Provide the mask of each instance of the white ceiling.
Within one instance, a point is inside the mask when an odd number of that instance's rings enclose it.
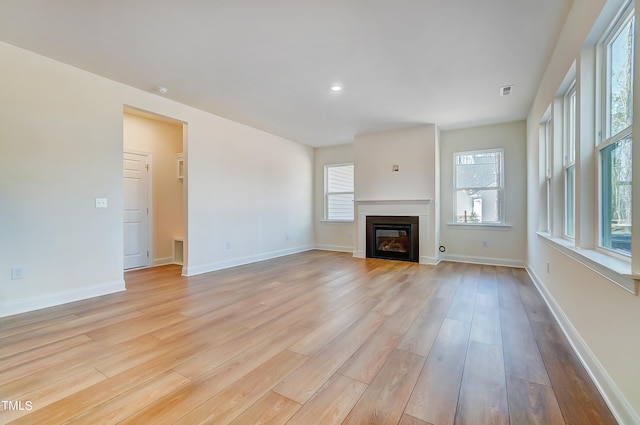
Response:
[[[526,115],[572,0],[160,0],[1,0],[0,5],[0,40],[150,92],[159,85],[169,88],[166,97],[313,147],[351,142],[356,134],[434,123],[443,129],[524,119]],[[500,86],[513,85],[511,96],[499,97]],[[336,81],[345,87],[341,93],[332,93],[328,87]]]

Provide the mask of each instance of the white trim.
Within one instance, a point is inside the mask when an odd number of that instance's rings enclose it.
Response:
[[[243,265],[298,253],[309,251],[315,249],[311,244],[303,246],[275,251],[268,252],[251,256],[237,258],[205,265],[183,267],[182,272],[182,276],[192,276]]]
[[[591,378],[619,424],[624,425],[640,424],[640,418],[602,365],[575,328],[560,306],[529,264],[526,269],[534,284],[552,313],[562,331],[582,364]]]
[[[384,199],[376,200],[356,199],[354,202],[358,204],[370,204],[374,205],[378,204],[382,205],[393,204],[428,204],[433,200],[429,198],[424,199],[390,199],[386,200]]]
[[[319,223],[326,224],[354,224],[355,221],[353,220],[330,220],[324,219],[319,221],[321,222]]]
[[[488,223],[446,223],[450,227],[461,227],[466,229],[477,228],[486,230],[491,229],[500,229],[502,228],[507,229],[512,228],[512,224],[502,223]]]
[[[124,278],[121,280],[88,286],[69,290],[40,295],[23,299],[16,300],[0,304],[0,317],[4,317],[69,303],[118,292],[126,290]]]
[[[437,265],[443,260],[439,257],[419,256],[419,264],[426,265]]]
[[[510,267],[521,268],[526,268],[526,262],[522,260],[499,258],[472,256],[457,255],[443,254],[441,257],[441,261],[445,261],[466,263],[486,265]]]
[[[160,258],[155,258],[153,261],[153,266],[159,266],[172,264],[176,264],[173,257],[164,257]]]
[[[331,245],[321,244],[317,244],[312,248],[314,249],[326,251],[344,252],[353,253],[353,246],[345,246]]]
[[[640,276],[632,274],[631,265],[629,261],[621,260],[611,255],[604,254],[597,250],[591,249],[582,249],[576,248],[572,242],[565,239],[552,237],[545,233],[541,232],[536,232],[539,238],[553,248],[569,257],[629,292],[636,295],[640,295]]]

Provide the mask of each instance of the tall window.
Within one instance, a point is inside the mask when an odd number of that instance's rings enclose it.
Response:
[[[503,205],[504,187],[503,159],[504,153],[502,149],[454,153],[455,173],[455,221],[459,223],[504,223]]]
[[[631,216],[632,202],[631,195],[633,96],[633,72],[635,21],[634,11],[631,9],[624,13],[605,39],[602,45],[605,62],[604,83],[604,122],[605,134],[597,148],[600,158],[600,221],[601,225],[600,246],[627,255],[631,255]]]
[[[341,164],[339,165],[327,165],[325,168],[325,216],[326,220],[346,221],[354,221],[354,164]]]
[[[545,230],[551,234],[552,220],[552,121],[550,116],[545,119],[540,128],[541,132],[540,136],[544,145],[544,157],[545,187],[546,217]],[[549,106],[548,113],[550,115],[551,111]]]
[[[575,238],[575,162],[576,140],[576,91],[575,80],[565,96],[564,103],[565,118],[564,141],[564,153],[563,158],[565,190],[564,229],[564,235],[570,238]]]

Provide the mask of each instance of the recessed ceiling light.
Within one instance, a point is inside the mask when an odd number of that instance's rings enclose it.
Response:
[[[343,88],[342,85],[336,83],[331,86],[331,90],[334,92],[337,92],[342,91]]]

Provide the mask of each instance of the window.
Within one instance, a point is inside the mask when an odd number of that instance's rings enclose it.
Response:
[[[325,168],[325,216],[326,220],[345,221],[354,221],[354,164],[341,164],[339,165],[327,165]]]
[[[552,221],[552,121],[550,117],[551,112],[551,107],[549,107],[548,111],[545,115],[549,114],[549,118],[548,116],[541,125],[540,132],[541,130],[540,136],[544,145],[544,158],[543,160],[545,176],[545,187],[546,217],[546,221],[544,225],[546,232],[551,233]]]
[[[455,192],[454,197],[455,203],[454,210],[456,215],[453,220],[458,223],[474,223],[479,224],[484,223],[499,224],[504,223],[503,200],[504,192],[503,159],[504,153],[501,149],[454,153],[455,177]]]
[[[600,247],[626,255],[631,255],[631,216],[632,202],[631,195],[633,96],[633,75],[635,18],[633,9],[624,12],[602,43],[603,52],[602,57],[605,61],[603,91],[605,101],[603,109],[605,136],[596,148],[600,159]]]
[[[575,80],[567,93],[564,100],[565,121],[564,138],[564,152],[563,159],[564,170],[565,198],[564,221],[564,235],[570,238],[575,238],[575,169],[576,133],[576,97]]]

